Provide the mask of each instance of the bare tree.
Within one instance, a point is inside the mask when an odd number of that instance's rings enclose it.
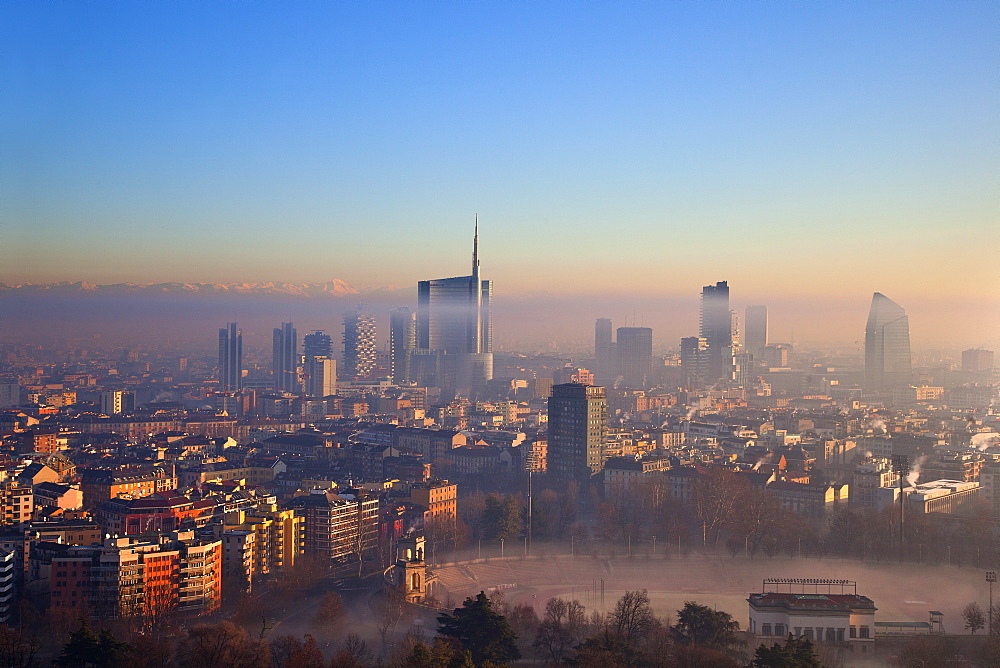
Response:
[[[585,607],[575,600],[569,601],[560,598],[551,598],[546,604],[545,611],[532,646],[542,651],[555,663],[561,662],[568,652],[584,638],[588,629]]]
[[[216,666],[225,666],[235,668],[265,668],[270,665],[269,646],[264,641],[252,638],[242,628],[226,621],[215,624],[201,624],[194,626],[189,630],[187,638],[181,643],[180,653],[183,665],[187,668],[212,668]]]
[[[335,633],[339,628],[346,614],[345,608],[341,596],[336,592],[332,591],[324,594],[320,601],[318,608],[313,620],[316,627],[327,633]]]
[[[626,641],[641,638],[661,624],[652,611],[647,590],[626,591],[616,603],[615,608],[609,615],[609,626],[618,636]]]
[[[372,652],[368,647],[366,642],[360,638],[357,634],[352,633],[347,636],[331,662],[330,668],[363,668],[370,665],[372,659]]]
[[[376,622],[376,627],[380,635],[383,659],[387,654],[388,648],[387,637],[388,633],[394,630],[404,613],[405,602],[403,594],[393,587],[385,586],[375,597],[377,601],[377,608],[375,612]]]
[[[26,633],[3,624],[0,628],[0,665],[7,666],[11,668],[29,668],[35,665],[35,656],[42,645],[38,638]]]
[[[986,624],[986,616],[981,606],[976,602],[971,602],[962,610],[962,616],[965,622],[965,628],[970,630],[971,634],[975,634],[977,630],[982,630]]]
[[[715,544],[718,540],[720,533],[734,518],[736,509],[743,507],[749,484],[747,480],[726,469],[715,467],[700,478],[694,485],[694,509],[702,527],[704,545]]]

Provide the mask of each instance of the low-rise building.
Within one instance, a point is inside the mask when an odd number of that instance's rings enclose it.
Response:
[[[762,639],[783,639],[790,634],[797,638],[804,637],[817,642],[841,642],[858,643],[873,642],[874,636],[876,607],[870,598],[856,594],[856,582],[845,580],[806,579],[794,578],[777,578],[763,580],[763,591],[749,595],[749,631]]]

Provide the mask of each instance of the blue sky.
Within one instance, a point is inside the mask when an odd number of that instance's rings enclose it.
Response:
[[[778,289],[867,302],[874,289],[901,301],[938,300],[965,287],[979,303],[997,297],[998,140],[1000,136],[1000,3],[613,2],[324,3],[296,2],[10,2],[0,6],[0,196],[3,202],[0,255],[4,281],[318,281],[339,278],[359,287],[411,285],[421,278],[466,272],[473,216],[480,213],[484,270],[512,295],[538,289],[695,293],[704,284],[724,279],[759,301]]]

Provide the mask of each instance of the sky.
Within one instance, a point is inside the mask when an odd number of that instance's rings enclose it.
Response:
[[[738,303],[829,304],[833,314],[852,303],[862,324],[874,290],[890,295],[939,340],[959,328],[972,340],[1000,337],[1000,153],[1000,2],[254,2],[11,2],[0,6],[0,282],[315,282],[340,279],[362,290],[415,285],[419,279],[468,273],[474,216],[479,215],[483,273],[511,298],[593,295],[626,313],[641,301],[696,295],[705,284],[728,279]]]

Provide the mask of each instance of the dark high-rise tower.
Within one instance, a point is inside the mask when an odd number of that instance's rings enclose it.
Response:
[[[481,391],[486,381],[492,378],[492,339],[491,310],[492,282],[481,278],[478,254],[478,223],[477,219],[472,260],[472,275],[423,281],[418,282],[418,304],[416,325],[417,349],[441,352],[445,378],[442,384],[445,394],[462,394],[469,396]]]
[[[706,340],[707,349],[709,381],[730,380],[733,374],[733,341],[732,318],[729,305],[729,287],[726,281],[721,281],[714,285],[705,286],[702,293],[700,319],[700,337]]]
[[[411,381],[410,360],[412,352],[416,347],[416,315],[407,307],[401,307],[391,310],[390,315],[390,362],[393,381],[397,383]]]
[[[867,389],[878,391],[910,384],[912,373],[908,319],[903,308],[881,293],[874,292],[865,332],[865,384]]]
[[[332,337],[326,334],[321,330],[317,330],[303,337],[303,355],[306,357],[333,357],[333,350]]]
[[[274,328],[272,342],[272,366],[275,389],[294,392],[299,390],[298,375],[298,369],[299,365],[297,332],[292,323],[282,323],[281,328]]]
[[[753,355],[755,359],[759,359],[764,348],[768,343],[768,330],[767,307],[760,305],[748,305],[745,309],[744,338],[744,349]]]
[[[548,403],[548,472],[558,478],[583,480],[600,471],[606,459],[606,444],[608,428],[606,395],[605,388],[574,383],[554,385]]]
[[[648,389],[649,381],[652,371],[652,329],[647,327],[618,327],[615,348],[617,352],[619,371],[625,386],[634,389]]]
[[[376,368],[376,324],[374,316],[366,312],[359,307],[344,314],[344,359],[344,377],[350,380],[358,380],[370,378]]]
[[[219,328],[219,380],[221,389],[226,392],[234,392],[242,389],[242,339],[241,332],[237,327],[237,323],[228,323],[226,328]]]
[[[612,320],[608,318],[598,318],[595,322],[595,379],[598,384],[612,385],[617,374],[617,362],[615,354],[615,344],[613,338],[613,331]]]

